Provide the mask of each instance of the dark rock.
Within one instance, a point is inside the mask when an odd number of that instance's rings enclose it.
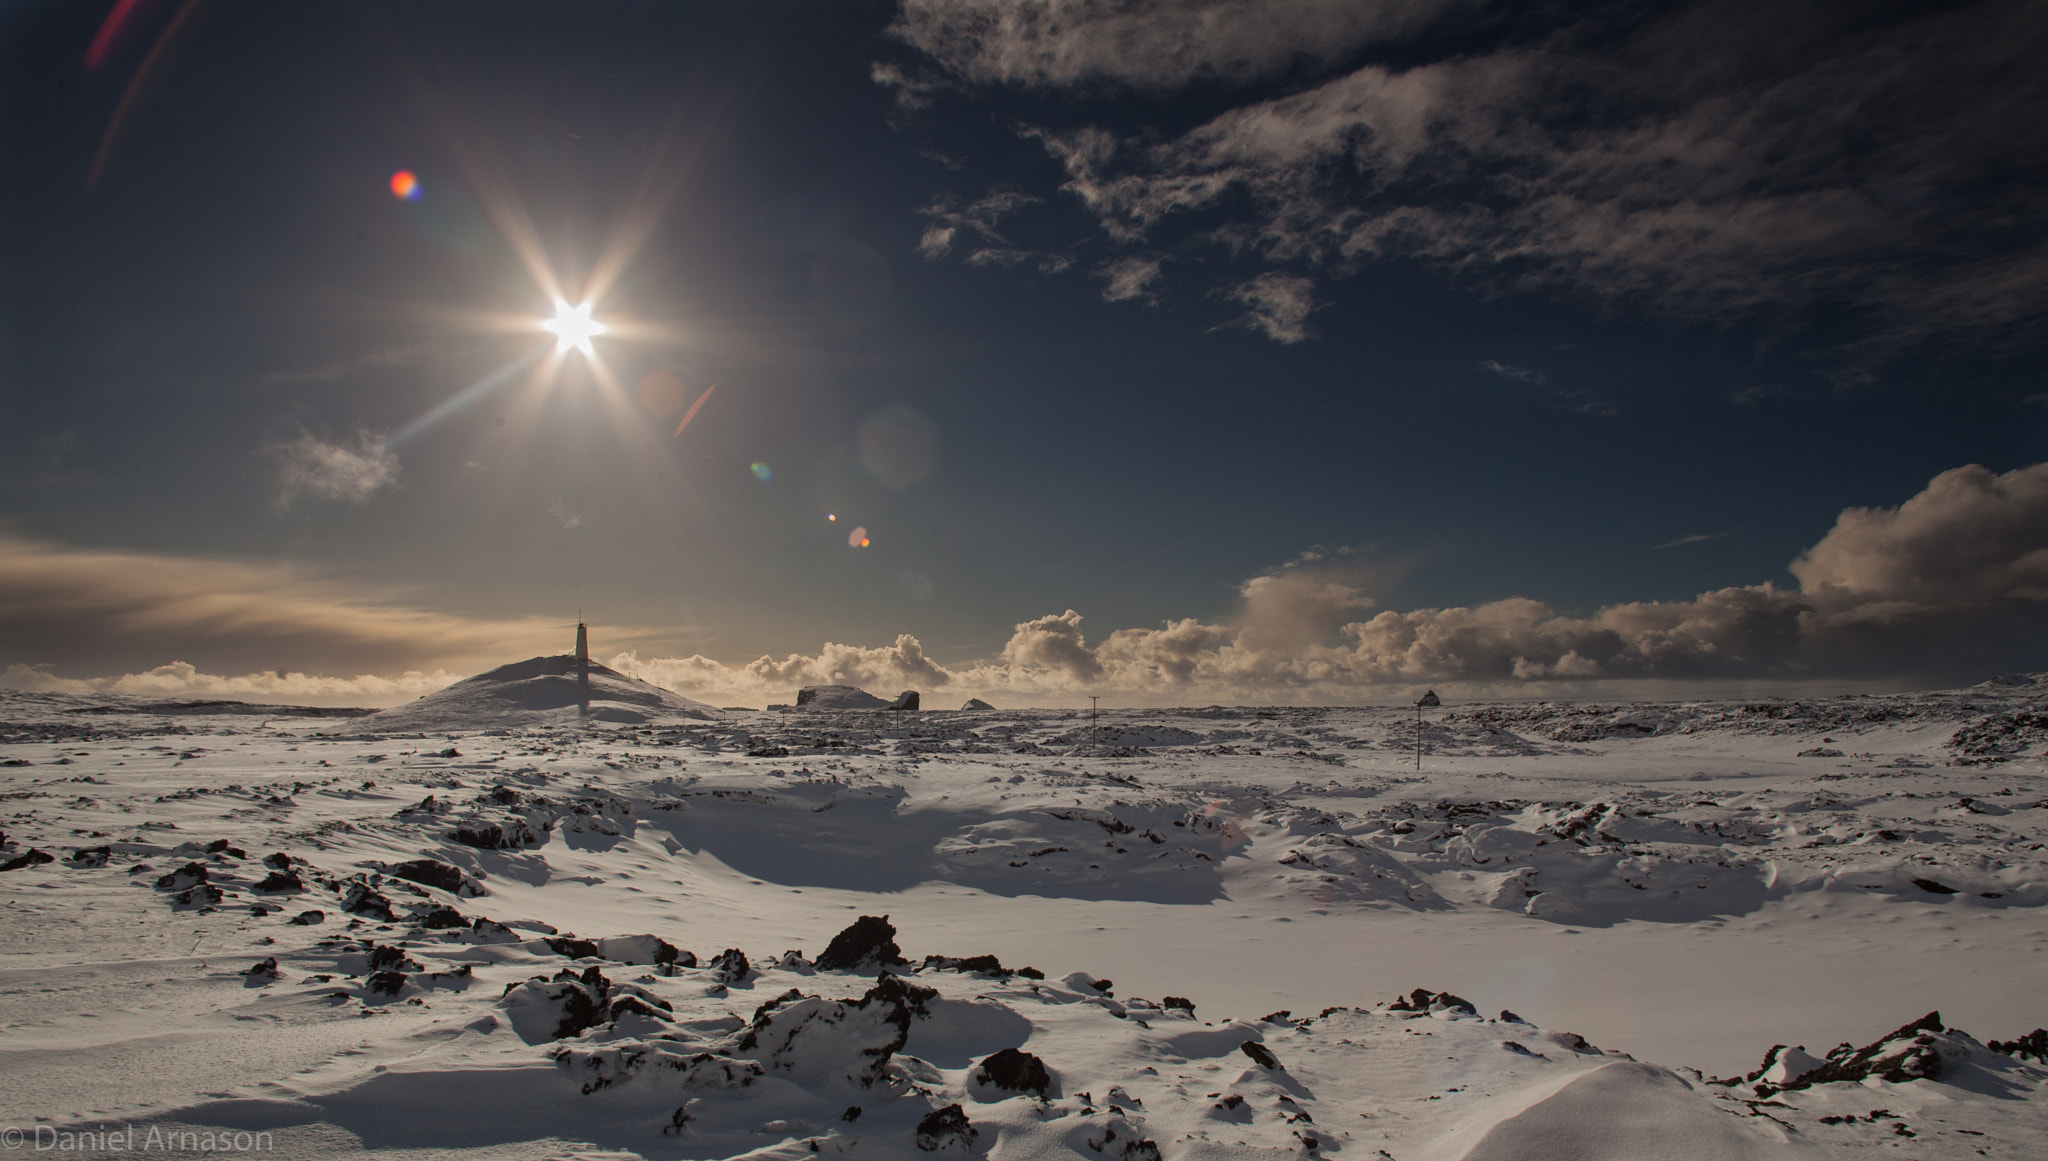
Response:
[[[821,971],[855,971],[893,967],[907,964],[894,940],[896,932],[886,917],[862,916],[835,936],[814,964]]]
[[[189,862],[177,870],[161,876],[155,883],[156,889],[167,891],[182,891],[193,885],[209,881],[209,872],[205,865],[194,862]]]
[[[342,911],[349,913],[386,922],[397,922],[397,917],[393,911],[389,899],[365,883],[357,882],[349,885],[343,896]]]
[[[224,893],[220,888],[208,883],[202,883],[193,886],[173,896],[174,903],[181,906],[211,906],[220,903],[224,898]]]
[[[452,908],[438,907],[428,912],[421,920],[422,927],[432,930],[462,929],[470,926],[469,921],[458,911]]]
[[[1044,973],[1038,969],[1030,966],[1025,966],[1015,970],[1015,974],[1028,979],[1037,980],[1043,980],[1046,978]]]
[[[1456,1010],[1477,1016],[1476,1007],[1470,1002],[1447,992],[1434,993],[1422,988],[1418,988],[1405,997],[1400,997],[1385,1006],[1391,1011],[1409,1011],[1421,1013],[1442,1010]]]
[[[398,971],[377,971],[367,977],[365,986],[368,991],[396,998],[403,990],[408,978],[405,973]]]
[[[960,1104],[955,1103],[933,1111],[919,1122],[915,1131],[916,1146],[922,1151],[935,1152],[949,1149],[970,1152],[979,1134],[966,1117]]]
[[[1014,1048],[1006,1048],[982,1060],[974,1079],[982,1083],[1017,1092],[1036,1092],[1044,1097],[1051,1082],[1050,1076],[1041,1058]]]
[[[556,936],[543,938],[543,942],[557,954],[570,958],[602,958],[596,941],[567,936]]]
[[[1844,1081],[1859,1082],[1872,1077],[1895,1083],[1918,1079],[1937,1079],[1942,1067],[1937,1038],[1946,1031],[1937,1012],[1930,1013],[1859,1050],[1833,1053],[1822,1066],[1781,1086],[1758,1085],[1756,1090],[1761,1097],[1776,1091],[1804,1089],[1817,1085]]]
[[[231,846],[230,840],[218,839],[208,843],[205,848],[205,852],[209,854],[222,853],[228,851]]]
[[[2002,1042],[1993,1040],[1985,1044],[1991,1050],[2022,1059],[2030,1057],[2048,1064],[2048,1030],[2037,1029],[2013,1041]]]
[[[390,868],[389,873],[395,877],[457,894],[475,897],[482,895],[483,889],[456,867],[430,859],[420,859],[402,863]]]
[[[274,870],[283,871],[291,869],[294,860],[287,854],[283,852],[276,852],[261,859],[263,865]]]
[[[1195,1014],[1195,1006],[1192,1001],[1183,997],[1167,996],[1161,1002],[1162,1009],[1177,1009],[1186,1011],[1191,1017]]]
[[[850,1105],[841,1116],[841,1120],[847,1123],[852,1123],[857,1121],[863,1113],[862,1107],[857,1105]]]
[[[325,916],[323,910],[311,909],[300,913],[287,922],[296,925],[316,925],[324,922]]]
[[[889,710],[911,712],[920,710],[920,696],[918,692],[913,690],[905,690],[887,707]]]
[[[1916,878],[1910,881],[1916,886],[1927,892],[1945,895],[1951,895],[1959,893],[1957,889],[1932,880]]]
[[[459,823],[447,836],[452,841],[485,850],[511,850],[537,845],[543,841],[546,831],[545,825],[540,830],[523,818],[471,819]]]
[[[730,984],[744,981],[752,970],[749,961],[740,949],[730,948],[717,956],[713,957],[706,966],[713,971],[720,982]]]
[[[1261,1067],[1270,1070],[1284,1070],[1274,1054],[1257,1041],[1246,1040],[1240,1046],[1241,1051]]]
[[[1122,1161],[1162,1161],[1155,1141],[1133,1136],[1120,1136],[1116,1125],[1104,1126],[1100,1138],[1091,1133],[1083,1139],[1093,1151],[1118,1158]],[[1127,1124],[1123,1131],[1131,1132]]]
[[[938,997],[937,990],[911,983],[903,977],[885,972],[879,975],[876,984],[858,1000],[853,1002],[853,1006],[863,1009],[879,1003],[888,1012],[886,1019],[900,1028],[907,1036],[912,1016],[930,1016],[928,1002]]]
[[[906,1044],[914,1017],[930,1015],[929,1003],[939,993],[884,971],[870,990],[859,999],[830,1001],[792,989],[760,1006],[735,1046],[736,1053],[752,1056],[773,1072],[835,1075],[866,1088],[882,1080],[893,1054]]]
[[[25,853],[0,865],[0,872],[16,870],[36,865],[50,863],[55,861],[55,857],[36,849],[32,848]]]
[[[769,758],[788,757],[790,752],[786,747],[778,746],[764,746],[750,749],[746,752],[748,757],[763,758]]]
[[[103,845],[97,847],[83,848],[75,851],[70,860],[82,867],[105,867],[112,857],[111,846]]]
[[[296,893],[305,891],[305,884],[297,873],[289,870],[273,870],[255,885],[253,889],[260,892],[283,893]]]
[[[1011,973],[1004,968],[996,956],[991,954],[969,957],[951,957],[928,954],[918,970],[923,971],[939,970],[966,973],[982,973],[1007,977]]]
[[[366,948],[368,968],[373,972],[388,970],[417,972],[423,970],[419,964],[409,959],[405,950],[401,948],[370,943]]]
[[[575,985],[563,993],[566,1003],[563,1015],[553,1035],[558,1039],[572,1038],[606,1021],[606,1000],[612,983],[593,965],[579,975],[565,969],[554,977],[554,982]]]
[[[256,963],[242,973],[253,982],[268,982],[276,980],[280,974],[276,959],[272,957]]]
[[[606,1014],[607,1022],[614,1022],[625,1015],[635,1013],[654,1019],[673,1019],[673,1006],[649,997],[629,993],[608,999]]]

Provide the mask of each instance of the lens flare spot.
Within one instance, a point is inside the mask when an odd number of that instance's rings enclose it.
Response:
[[[773,479],[773,472],[768,464],[761,462],[755,462],[750,465],[750,472],[759,480],[767,483]]]
[[[689,408],[684,414],[675,431],[675,436],[680,437],[715,390],[715,384],[705,390]]]
[[[848,539],[849,546],[855,548],[865,548],[870,544],[867,529],[863,526],[854,528],[849,534]]]
[[[828,522],[836,522],[836,514],[828,514]]]
[[[395,197],[407,201],[418,201],[422,193],[420,181],[411,170],[399,170],[392,175],[389,182],[390,190]]]

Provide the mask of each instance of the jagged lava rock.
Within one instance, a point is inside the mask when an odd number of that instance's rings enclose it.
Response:
[[[861,916],[856,922],[837,934],[814,962],[819,971],[865,971],[903,965],[907,963],[894,939],[896,933],[887,916]]]

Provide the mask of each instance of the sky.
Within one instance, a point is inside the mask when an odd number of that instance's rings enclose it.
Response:
[[[1909,688],[2048,668],[2048,405],[2048,12],[2027,3],[1494,4],[1468,0],[907,0],[903,3],[267,3],[254,0],[17,1],[0,18],[0,686],[386,705],[504,661],[567,649],[580,616],[613,666],[715,704],[767,705],[829,681],[1005,704],[1391,703],[1431,686],[1467,698]],[[583,307],[604,332],[566,344],[542,324]]]

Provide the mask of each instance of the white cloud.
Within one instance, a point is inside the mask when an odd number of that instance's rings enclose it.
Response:
[[[1694,534],[1680,537],[1664,543],[1652,546],[1653,551],[1711,541],[1725,537],[1729,534],[1728,530],[1716,533]]]
[[[871,66],[870,78],[873,82],[893,91],[899,108],[912,113],[930,106],[935,95],[949,87],[944,81],[924,73],[915,74],[895,64],[887,62],[874,62]]]
[[[84,695],[103,694],[164,698],[198,698],[243,700],[261,703],[333,706],[378,706],[422,696],[460,680],[461,676],[440,668],[430,673],[409,670],[395,679],[371,674],[345,678],[313,676],[295,672],[264,672],[234,676],[206,674],[187,662],[176,661],[142,672],[109,677],[79,679],[56,677],[45,668],[14,663],[0,673],[0,688]]]
[[[1249,310],[1236,321],[1237,325],[1260,331],[1273,341],[1290,345],[1304,341],[1310,333],[1306,325],[1307,316],[1317,308],[1312,280],[1304,277],[1269,272],[1232,288],[1227,294],[1231,300],[1247,306]]]
[[[906,0],[892,32],[954,73],[975,82],[1038,86],[1112,84],[1157,90],[1199,80],[1244,81],[1285,69],[1298,61],[1331,62],[1369,43],[1410,34],[1447,9],[1477,7],[1466,0]]]
[[[265,450],[276,466],[280,489],[277,502],[280,509],[288,509],[301,496],[361,504],[383,488],[396,485],[401,465],[395,453],[380,439],[362,431],[354,448],[327,442],[305,432],[294,440],[270,445]]]
[[[208,668],[260,669],[290,657],[296,665],[311,657],[359,672],[496,664],[513,656],[566,649],[560,623],[533,618],[492,620],[439,613],[409,604],[401,591],[334,580],[312,568],[276,563],[61,546],[0,534],[0,663],[120,666],[154,665],[169,657],[199,658]]]
[[[1486,360],[1479,363],[1479,367],[1500,376],[1522,382],[1540,384],[1547,382],[1548,376],[1541,372],[1493,360]]]
[[[1998,474],[1975,464],[1940,473],[1923,491],[1896,508],[1853,508],[1845,510],[1827,536],[1792,563],[1790,570],[1817,604],[1845,615],[1928,611],[2005,600],[2048,601],[2048,463]]]
[[[761,703],[793,701],[796,690],[808,685],[845,684],[892,692],[903,689],[931,690],[950,684],[953,674],[925,657],[917,638],[901,634],[891,647],[866,647],[826,644],[815,658],[793,653],[780,660],[766,655],[741,667],[731,667],[705,657],[639,659],[636,651],[621,652],[607,663],[615,670],[697,698],[721,704],[736,701]]]
[[[934,260],[949,254],[964,230],[999,249],[1008,247],[1008,239],[996,228],[1002,219],[1042,199],[1013,190],[998,189],[963,207],[951,198],[940,198],[919,211],[929,222],[922,235],[917,250],[925,259]]]
[[[943,257],[950,252],[960,229],[957,226],[934,223],[927,226],[923,232],[917,249],[920,255],[928,260],[934,260]]]
[[[1899,508],[1847,509],[1833,530],[1792,565],[1800,590],[1765,583],[1719,589],[1682,601],[1620,603],[1578,617],[1517,596],[1473,606],[1367,613],[1375,604],[1368,587],[1386,580],[1353,553],[1315,551],[1242,585],[1239,611],[1217,624],[1182,618],[1157,629],[1118,629],[1091,645],[1074,610],[1020,622],[998,657],[955,667],[938,666],[906,635],[888,650],[831,645],[813,657],[764,658],[738,670],[702,657],[627,662],[648,679],[704,699],[787,701],[798,685],[841,680],[882,689],[937,687],[991,698],[1067,700],[1093,692],[1178,701],[1357,701],[1389,688],[1436,682],[1501,693],[1518,686],[1552,691],[1591,680],[1729,681],[1914,674],[2033,658],[2048,633],[2048,463],[1999,475],[1975,465],[1944,473]]]
[[[583,516],[569,508],[567,504],[559,499],[548,504],[546,511],[557,519],[565,530],[573,529],[581,525],[584,521]]]
[[[1106,302],[1137,301],[1149,304],[1155,300],[1149,287],[1161,275],[1162,263],[1159,259],[1134,256],[1130,256],[1109,261],[1098,267],[1094,275],[1105,283],[1100,293]]]
[[[1712,0],[1621,23],[1583,19],[1503,41],[1501,47],[1398,67],[1372,63],[1280,95],[1245,102],[1192,129],[1152,125],[1125,136],[1093,125],[1026,129],[1067,170],[1064,185],[1115,241],[1170,246],[1211,244],[1334,277],[1381,259],[1418,259],[1487,290],[1547,288],[1634,310],[1715,321],[1764,316],[1784,327],[1788,312],[1836,300],[1865,308],[1875,319],[1855,358],[1936,336],[2015,344],[2048,330],[2048,243],[2012,224],[2031,220],[2048,167],[2048,83],[2032,65],[2048,25],[2040,6],[2007,2],[1938,7],[1869,22],[1851,8],[1757,6]],[[1047,85],[1087,96],[1105,84],[1171,89],[1200,79],[1252,79],[1304,59],[1336,63],[1360,46],[1416,27],[1460,5],[1050,0],[910,0],[895,31],[965,85]],[[1178,218],[1198,233],[1159,237]]]

